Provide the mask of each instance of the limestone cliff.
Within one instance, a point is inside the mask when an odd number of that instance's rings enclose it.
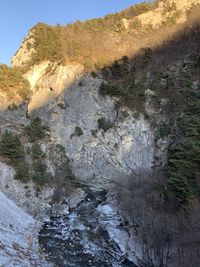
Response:
[[[134,117],[134,112],[124,109],[117,111],[115,107],[115,101],[109,98],[104,98],[99,95],[99,87],[102,81],[102,78],[93,78],[90,74],[84,77],[79,81],[75,82],[70,88],[56,99],[51,102],[51,104],[33,112],[34,115],[40,116],[43,120],[51,129],[52,136],[56,141],[64,146],[67,154],[72,160],[73,169],[77,177],[90,183],[102,183],[113,180],[120,174],[127,174],[140,169],[151,168],[153,164],[154,146],[154,133],[149,124],[142,116],[136,120]],[[101,129],[100,120],[108,122],[109,126],[108,129]]]
[[[59,60],[47,59],[35,62],[31,62],[33,56],[37,51],[32,49],[35,43],[33,32],[31,32],[13,58],[13,66],[21,67],[24,71],[24,76],[30,83],[32,94],[26,112],[26,106],[12,112],[6,110],[0,112],[2,124],[1,133],[6,129],[22,134],[24,128],[30,121],[28,117],[40,117],[45,125],[49,126],[51,134],[50,140],[54,144],[60,144],[65,147],[66,155],[70,158],[75,176],[84,182],[105,186],[115,181],[116,177],[126,175],[140,171],[149,171],[156,165],[163,166],[166,162],[166,148],[169,143],[169,138],[165,136],[157,136],[158,125],[164,122],[169,123],[169,115],[164,112],[169,102],[168,96],[162,96],[161,92],[154,88],[156,82],[156,87],[165,90],[168,82],[167,78],[174,72],[189,66],[190,62],[187,58],[186,63],[179,61],[183,54],[178,58],[174,56],[167,66],[164,66],[161,75],[156,67],[164,59],[164,53],[160,60],[154,57],[149,65],[153,52],[154,47],[143,50],[134,58],[135,49],[131,46],[128,51],[132,53],[127,70],[135,88],[142,83],[142,91],[138,95],[146,98],[143,110],[138,114],[136,106],[131,107],[124,105],[119,105],[119,95],[103,96],[99,94],[101,85],[108,82],[103,74],[106,68],[101,69],[95,72],[91,72],[86,68],[82,61],[75,57],[73,61],[68,58],[64,63]],[[161,32],[163,24],[177,11],[178,20],[173,21],[174,25],[183,23],[187,19],[186,15],[192,6],[199,3],[199,0],[185,0],[183,5],[178,1],[160,1],[158,6],[147,13],[143,13],[133,18],[123,18],[123,24],[127,31],[125,35],[129,32],[131,25],[135,19],[141,20],[144,27],[137,29],[138,36],[145,30],[145,26],[152,22],[153,29],[152,36]],[[141,60],[137,76],[134,70],[134,66],[131,62],[137,57]],[[127,45],[117,38],[118,46],[123,56],[126,51]],[[48,204],[53,195],[42,191],[43,197],[42,202]],[[127,92],[132,85],[129,80],[123,87],[123,92]],[[156,100],[161,103],[160,109],[155,109],[151,103]],[[117,76],[111,79],[113,83],[119,83],[123,78]],[[53,159],[47,157],[49,170],[52,170]],[[16,195],[20,186],[15,182],[13,189]],[[5,191],[8,183],[2,180],[1,185]],[[110,64],[107,71],[111,74],[114,67]],[[23,69],[23,65],[29,62],[28,69]],[[138,45],[138,49],[146,45],[145,41],[142,45]],[[20,205],[28,206],[16,199]],[[114,66],[118,68],[119,63],[114,62]],[[30,184],[31,191],[35,191]],[[38,200],[32,202],[36,205]],[[30,211],[35,212],[31,206]],[[9,186],[13,181],[9,180]],[[113,53],[118,56],[115,52],[113,47]],[[160,75],[159,79],[156,75]],[[34,194],[29,199],[36,195]]]
[[[196,5],[200,3],[200,1],[198,0],[169,0],[165,1],[159,1],[159,3],[158,8],[152,11],[142,14],[137,17],[141,22],[143,26],[147,26],[151,25],[153,29],[154,28],[158,28],[162,25],[169,23],[170,18],[171,20],[175,19],[176,20],[176,24],[180,24],[186,21],[187,19],[187,13],[191,8],[191,7]],[[134,21],[130,20],[129,24]]]
[[[72,160],[73,169],[76,176],[81,179],[90,183],[103,183],[112,181],[117,175],[123,175],[146,169],[150,170],[153,166],[155,162],[154,156],[159,154],[164,161],[166,160],[165,151],[168,141],[164,140],[160,143],[155,144],[156,134],[155,136],[156,129],[152,127],[150,122],[145,117],[145,112],[154,114],[156,111],[150,109],[147,99],[146,106],[146,110],[138,117],[136,117],[135,111],[124,107],[117,109],[116,104],[117,98],[103,97],[99,95],[99,90],[100,86],[104,80],[103,76],[99,73],[95,76],[88,74],[84,74],[84,66],[78,62],[69,62],[64,65],[59,62],[52,62],[49,60],[45,60],[30,67],[24,76],[29,80],[33,94],[28,106],[28,113],[33,116],[37,116],[41,117],[44,123],[50,127],[52,137],[56,142],[61,144],[65,147],[67,156]],[[187,11],[200,2],[199,0],[185,0],[184,2],[176,1],[160,1],[157,7],[151,11],[139,15],[133,18],[123,19],[127,32],[133,20],[140,20],[144,28],[151,23],[154,30],[167,23],[168,20],[176,14],[178,16],[173,23],[180,24],[187,20]],[[31,59],[30,51],[26,53],[27,42],[35,42],[27,37],[22,46],[13,58],[13,65],[18,66],[23,62]],[[148,95],[150,90],[147,85],[145,95]],[[163,151],[159,153],[156,149],[156,146]],[[107,124],[106,129],[101,124]],[[25,58],[23,54],[27,55]]]
[[[16,204],[10,200],[0,191],[0,218],[1,216],[0,225],[0,265],[3,266],[15,267],[20,266],[20,267],[35,266],[50,266],[43,258],[39,251],[37,238],[38,232],[40,225],[29,215],[16,206]]]
[[[62,181],[66,170],[61,164],[65,159],[69,160],[76,178],[73,183],[87,184],[110,189],[114,183],[126,177],[135,177],[136,172],[147,173],[158,167],[166,166],[167,160],[167,149],[173,142],[177,145],[183,135],[176,129],[179,121],[184,117],[183,107],[187,106],[184,101],[188,99],[188,90],[192,95],[199,92],[199,28],[194,26],[186,27],[187,16],[191,9],[195,9],[200,0],[159,1],[158,5],[147,12],[143,12],[133,17],[120,17],[119,22],[108,34],[102,35],[102,42],[107,39],[106,48],[98,43],[97,48],[105,49],[105,57],[100,65],[96,66],[96,58],[92,58],[92,66],[88,61],[89,45],[83,46],[87,53],[80,56],[80,52],[76,53],[70,48],[70,56],[68,49],[63,61],[46,57],[39,59],[34,57],[37,53],[35,46],[34,32],[30,31],[22,45],[13,58],[13,66],[17,67],[30,84],[31,96],[22,99],[17,89],[13,98],[8,101],[5,88],[0,88],[0,132],[1,136],[7,130],[18,135],[21,141],[31,174],[34,174],[34,162],[32,153],[33,143],[27,137],[25,133],[26,126],[30,124],[33,118],[39,117],[49,129],[46,139],[37,140],[42,158],[49,173],[54,179],[52,183],[36,184],[32,178],[25,183],[15,179],[16,167],[0,156],[0,197],[2,204],[3,215],[8,218],[7,225],[11,222],[16,213],[11,213],[11,219],[6,211],[4,202],[12,209],[13,203],[5,198],[8,197],[27,213],[41,221],[48,220],[51,215],[65,215],[81,201],[85,198],[85,194],[81,189],[71,188]],[[27,236],[29,232],[27,228],[38,224],[32,218],[15,206],[14,208],[26,222],[19,227],[25,232],[20,231],[15,223],[11,226],[6,226],[0,221],[3,231],[12,236],[16,234],[22,239],[22,243],[10,242],[6,239],[0,238],[0,248],[9,247],[1,257],[6,261],[2,263],[7,265],[7,259],[11,252],[15,256],[18,250],[21,258],[17,258],[17,262],[13,260],[13,266],[28,266],[22,256],[27,253],[31,255],[29,261],[34,261],[40,267],[40,260],[34,254],[37,250],[28,249]],[[172,33],[177,33],[178,38],[169,37],[167,31],[172,28]],[[101,94],[102,84],[107,89],[106,93]],[[186,26],[185,35],[178,31]],[[5,108],[11,103],[22,105]],[[165,36],[157,41],[163,30]],[[76,43],[75,47],[79,51],[80,47]],[[34,227],[35,234],[39,229]],[[74,27],[78,27],[78,22]],[[33,243],[37,243],[36,238]]]

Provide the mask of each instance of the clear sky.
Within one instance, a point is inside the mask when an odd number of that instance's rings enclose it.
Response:
[[[39,22],[42,22],[53,25],[57,23],[64,25],[70,22],[92,18],[103,16],[107,14],[119,11],[136,3],[143,2],[140,0],[0,0],[0,62],[2,63],[9,64],[13,55],[19,47],[22,41],[26,35],[29,29]]]

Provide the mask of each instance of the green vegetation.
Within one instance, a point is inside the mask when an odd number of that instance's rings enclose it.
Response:
[[[72,168],[70,159],[66,156],[66,152],[64,147],[62,145],[58,144],[56,147],[56,150],[54,150],[54,153],[59,154],[60,156],[58,164],[57,162],[58,168],[56,176],[56,179],[65,179],[65,181],[73,180],[75,178],[73,172],[72,173]],[[54,157],[53,154],[52,156]]]
[[[37,117],[37,118],[32,119],[30,125],[29,125],[25,128],[25,132],[28,137],[30,142],[34,142],[42,139],[49,135],[47,133],[47,131],[49,131],[49,128],[46,126],[42,125],[41,120],[41,119]]]
[[[28,162],[27,164],[26,160],[24,160],[20,161],[22,160],[18,161],[17,162],[15,166],[16,173],[15,178],[17,180],[19,180],[25,183],[29,181],[30,180],[29,167]]]
[[[29,66],[40,62],[44,60],[49,60],[53,62],[56,61],[60,61],[58,62],[64,63],[64,57],[62,53],[62,47],[60,39],[60,28],[59,26],[55,27],[50,26],[43,23],[39,23],[31,29],[32,33],[30,37],[33,37],[35,42],[32,45],[36,53],[33,53],[31,58],[31,62],[29,62]]]
[[[116,61],[109,67],[104,67],[102,73],[107,82],[103,82],[100,87],[99,91],[102,96],[106,96],[106,95],[118,97],[118,104],[121,105],[126,106],[139,112],[144,112],[144,106],[146,97],[145,96],[145,87],[143,82],[135,82],[135,78],[136,70],[134,66],[129,62],[126,56],[119,60],[120,61]],[[146,50],[148,51],[151,49],[146,49],[143,57],[143,61],[145,61],[147,57],[146,54],[147,54]],[[148,57],[150,57],[150,52],[148,52]]]
[[[17,135],[15,135],[8,131],[7,131],[2,135],[0,143],[0,151],[1,155],[6,157],[13,161],[14,162],[24,158],[24,152],[23,147],[20,140]]]
[[[73,136],[80,137],[82,134],[83,136],[83,131],[80,127],[76,126],[75,129],[74,133],[71,135],[71,138],[75,137]]]
[[[15,179],[19,180],[23,182],[27,182],[32,178],[36,184],[43,185],[46,183],[51,181],[52,179],[51,175],[47,171],[47,167],[44,158],[44,154],[38,142],[36,142],[46,136],[46,132],[48,128],[44,126],[42,126],[41,122],[42,121],[38,118],[32,120],[30,124],[25,128],[25,132],[28,136],[30,141],[33,142],[31,149],[29,152],[29,156],[31,156],[30,166],[32,164],[33,168],[32,169],[31,175],[29,170],[29,165],[26,160],[24,148],[18,136],[8,131],[5,131],[0,140],[0,155],[6,159],[7,163],[14,167],[16,172]]]
[[[145,13],[154,9],[158,6],[157,5],[156,3],[144,2],[142,3],[136,4],[118,13],[107,15],[104,19],[106,20],[105,25],[106,28],[106,23],[110,26],[114,24],[116,24],[116,22],[123,18],[127,19],[131,19],[135,17],[140,15],[141,14]],[[109,23],[111,24],[108,24]]]
[[[169,148],[169,160],[168,167],[169,165],[168,181],[169,185],[174,193],[179,202],[183,203],[193,198],[197,195],[198,190],[197,183],[197,179],[199,175],[200,165],[200,92],[185,91],[185,100],[187,103],[184,108],[184,115],[179,118],[178,125],[178,129],[175,141]],[[177,143],[176,138],[180,138]]]
[[[100,85],[100,89],[99,90],[101,91],[99,91],[102,96],[110,95],[111,96],[121,96],[123,93],[121,88],[116,86],[117,85],[113,85],[110,83],[101,82],[103,83]]]
[[[94,71],[92,71],[91,74],[93,78],[97,78],[98,76],[96,72]]]
[[[47,172],[47,167],[45,163],[40,160],[36,160],[38,161],[35,161],[33,166],[34,168],[34,173],[32,178],[34,182],[40,185],[44,185],[44,184],[49,182],[53,179],[51,175]]]
[[[99,131],[101,129],[103,129],[104,133],[105,132],[111,128],[112,128],[113,124],[109,121],[104,118],[99,118],[98,121],[98,127]]]
[[[29,181],[31,176],[29,172],[29,166],[27,162],[26,162],[24,149],[20,140],[18,136],[13,134],[10,132],[6,131],[2,136],[2,137],[0,141],[0,155],[4,157],[8,160],[8,164],[9,164],[14,167],[16,172],[15,179],[25,182]],[[47,172],[47,167],[44,161],[43,153],[39,144],[37,143],[33,143],[32,146],[31,151],[31,155],[33,162],[33,173],[32,178],[34,182],[40,185],[44,185],[46,183],[51,181],[52,179],[51,175]]]
[[[15,179],[18,179],[24,182],[28,181],[30,178],[28,165],[25,159],[25,155],[23,147],[20,140],[18,136],[11,133],[11,132],[5,131],[0,140],[0,155],[4,157],[8,160],[8,164],[9,164],[15,168],[16,172]]]
[[[31,92],[29,82],[25,79],[23,77],[22,72],[18,69],[20,68],[13,68],[6,66],[8,65],[0,64],[0,90],[6,93],[8,100],[10,100],[14,99],[15,95],[17,95],[18,94],[22,100],[26,100],[30,98]]]
[[[120,90],[120,94],[118,94],[119,90],[115,91],[112,91],[111,94],[112,94],[119,97],[119,103],[122,105],[129,107],[129,108],[138,112],[144,112],[144,106],[146,97],[145,96],[145,92],[144,94],[145,89],[144,85],[141,83],[136,84],[132,83],[130,83],[126,88],[125,86],[127,85],[122,85],[121,88],[124,88]],[[111,87],[112,89],[114,88],[112,87]],[[116,95],[115,93],[116,91]]]
[[[149,2],[145,2],[130,7],[121,12],[113,14],[108,15],[103,18],[88,20],[84,22],[77,21],[73,24],[68,25],[62,28],[61,32],[63,44],[64,53],[69,60],[74,60],[79,62],[83,64],[86,69],[90,70],[94,69],[98,69],[102,67],[106,64],[111,64],[113,57],[118,58],[124,54],[119,53],[117,47],[114,43],[110,46],[111,40],[107,36],[115,35],[119,40],[124,37],[125,32],[125,28],[122,19],[131,19],[141,14],[154,9],[156,5]],[[130,30],[134,30],[141,27],[141,22],[138,20],[136,18],[132,25],[130,25]],[[132,42],[132,38],[131,33],[127,38],[127,42]]]
[[[31,149],[31,156],[33,164],[33,173],[32,178],[34,182],[42,186],[46,183],[50,182],[52,180],[52,176],[47,171],[47,166],[44,159],[44,154],[39,143],[37,142],[43,139],[47,136],[47,132],[49,128],[41,124],[41,119],[37,117],[37,118],[32,119],[30,124],[25,128],[25,132],[30,142],[33,143]]]
[[[19,108],[21,106],[19,106],[14,103],[10,104],[7,106],[8,111],[9,110],[12,111]]]
[[[163,121],[160,125],[159,130],[158,128],[159,132],[158,134],[159,138],[163,138],[169,135],[170,133],[170,128],[168,124],[164,122]]]
[[[43,151],[41,149],[40,145],[36,142],[32,144],[31,150],[31,154],[33,159],[42,159],[43,157]]]
[[[156,120],[153,115],[147,114],[147,110],[145,110],[145,103],[147,98],[150,106],[159,114],[164,114],[167,121],[159,122],[158,129],[158,139],[167,137],[172,139],[168,151],[168,161],[165,167],[166,173],[166,182],[169,196],[176,200],[175,204],[180,204],[187,203],[199,196],[200,154],[200,115],[199,58],[199,50],[195,51],[191,51],[191,43],[187,40],[192,40],[195,45],[198,45],[199,31],[199,23],[196,26],[184,29],[170,42],[165,44],[161,49],[154,49],[146,48],[141,50],[136,57],[131,60],[124,61],[120,60],[109,67],[105,67],[102,71],[104,81],[100,87],[100,93],[103,97],[107,95],[117,98],[118,104],[125,106],[145,116],[155,129]],[[174,63],[169,63],[168,54],[175,56]],[[99,121],[99,128],[104,128],[105,120]],[[162,62],[159,66],[157,62]],[[184,51],[182,48],[184,42]],[[187,49],[187,58],[185,55]],[[173,68],[169,69],[172,64]],[[185,60],[183,64],[183,57]]]
[[[149,2],[139,3],[118,13],[108,15],[103,18],[93,19],[83,22],[79,21],[65,26],[57,25],[53,27],[39,22],[31,31],[30,37],[36,41],[32,44],[27,41],[27,48],[29,51],[32,47],[36,52],[32,53],[31,60],[21,68],[25,70],[35,63],[39,63],[43,60],[50,60],[51,62],[58,61],[62,64],[66,61],[75,61],[84,65],[86,70],[91,71],[100,68],[106,64],[111,63],[115,59],[123,55],[123,53],[119,51],[117,44],[110,45],[112,41],[112,38],[120,40],[122,38],[126,35],[127,44],[133,42],[135,30],[141,27],[141,22],[136,18],[130,26],[130,36],[126,34],[123,19],[132,19],[141,14],[153,10],[157,5]],[[126,50],[131,50],[127,48]]]

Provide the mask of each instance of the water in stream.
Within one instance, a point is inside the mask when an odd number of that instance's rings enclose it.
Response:
[[[41,245],[49,256],[51,262],[57,267],[106,267],[134,267],[135,265],[127,260],[125,254],[126,244],[125,240],[127,236],[127,232],[120,225],[118,217],[110,205],[106,204],[106,192],[103,191],[87,189],[87,197],[79,206],[70,212],[68,216],[57,218],[52,218],[51,222],[46,223],[40,233],[40,243]]]

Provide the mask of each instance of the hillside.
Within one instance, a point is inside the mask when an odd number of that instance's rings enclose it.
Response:
[[[192,0],[176,1],[168,0],[166,1],[158,1],[154,3],[146,2],[135,5],[119,13],[107,15],[103,18],[89,20],[84,22],[79,21],[65,26],[58,25],[53,27],[42,23],[39,23],[31,29],[28,35],[25,39],[21,47],[13,58],[13,66],[20,66],[26,70],[31,66],[39,63],[45,60],[50,60],[51,62],[58,61],[62,64],[73,62],[77,62],[83,64],[86,70],[98,69],[125,55],[130,56],[143,47],[153,46],[160,43],[170,37],[177,29],[177,25],[181,24],[187,19],[187,15],[191,9],[195,9],[199,2],[198,0]]]
[[[80,258],[77,253],[90,240],[94,246],[102,244],[105,258],[114,257],[120,267],[130,261],[138,267],[197,267],[199,263],[200,247],[199,225],[200,195],[200,142],[200,0],[163,0],[150,3],[138,4],[118,13],[82,22],[78,21],[72,24],[51,26],[39,23],[31,29],[13,58],[11,68],[4,65],[0,65],[0,129],[0,167],[5,166],[10,170],[9,174],[0,170],[0,190],[33,217],[42,221],[51,219],[46,230],[62,227],[67,216],[76,223],[74,237],[69,243],[65,252],[75,256],[78,267],[82,264],[96,264],[90,251],[82,250]],[[115,211],[119,216],[114,234],[101,229],[100,234],[95,232],[100,239],[96,240],[90,230],[96,230],[90,222],[88,206],[93,208],[94,212],[106,209],[105,214],[111,212],[111,225]],[[59,239],[54,231],[48,235],[47,252],[55,254],[51,258],[55,264],[67,264],[62,257],[58,259],[54,245],[58,244],[59,255],[65,247],[67,229],[63,228]],[[122,242],[115,243],[117,233],[125,237]],[[110,250],[106,246],[108,238],[114,246]],[[82,215],[87,226],[82,226]],[[62,216],[57,221],[53,216]],[[94,223],[99,225],[99,220]]]
[[[25,101],[29,100],[31,95],[31,92],[29,83],[25,78],[24,80],[23,73],[17,68],[12,68],[2,64],[0,66],[0,108],[6,108],[9,104],[9,108],[17,107]]]

